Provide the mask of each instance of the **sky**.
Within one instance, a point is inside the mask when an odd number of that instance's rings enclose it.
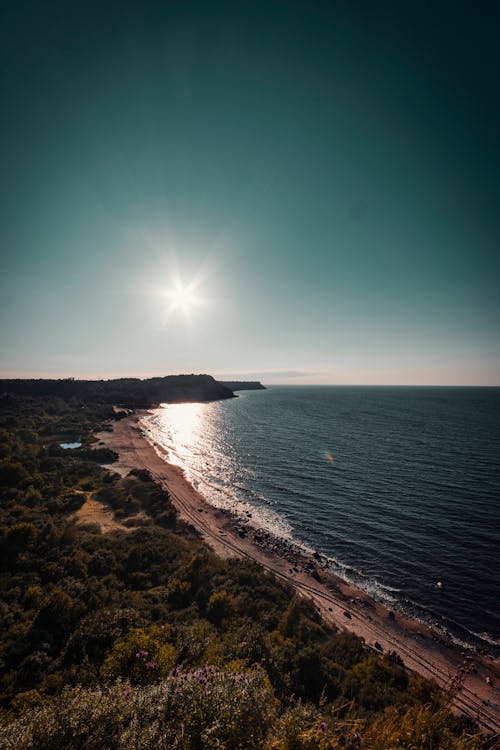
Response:
[[[34,2],[3,0],[0,12],[0,68],[2,83],[0,155],[0,376],[5,377],[143,377],[180,372],[207,372],[223,378],[258,378],[267,383],[430,384],[500,385],[500,192],[498,3],[384,2],[262,0],[142,2]]]

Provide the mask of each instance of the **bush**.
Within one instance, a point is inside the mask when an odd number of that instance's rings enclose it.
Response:
[[[386,709],[383,715],[376,719],[367,734],[364,747],[368,750],[387,750],[387,748],[397,748],[397,750],[478,750],[480,744],[478,735],[469,735],[465,733],[454,731],[453,725],[455,721],[446,708],[434,708],[427,705],[414,707],[403,712],[393,707]]]
[[[212,594],[208,602],[207,611],[207,615],[209,620],[216,625],[220,626],[225,618],[230,618],[234,611],[234,600],[225,590]]]
[[[143,629],[135,629],[122,638],[116,641],[111,652],[102,665],[100,672],[104,680],[114,680],[119,677],[126,677],[134,684],[146,684],[150,682],[157,681],[159,677],[165,677],[172,669],[176,660],[177,653],[175,648],[168,638],[169,632],[168,628],[159,626],[153,626]]]
[[[86,689],[78,688],[66,689],[59,698],[32,711],[0,730],[0,745],[6,750],[122,750],[132,748],[136,750],[256,750],[263,747],[269,729],[273,724],[276,709],[273,695],[264,673],[258,669],[243,673],[225,672],[206,667],[197,671],[173,675],[158,685],[136,688],[120,682],[108,688]]]
[[[299,702],[282,715],[276,725],[274,732],[275,736],[270,745],[271,750],[334,750],[342,748],[346,750],[359,750],[364,747],[360,733],[361,723],[347,719],[340,720],[335,715],[321,714],[314,706],[303,704]]]

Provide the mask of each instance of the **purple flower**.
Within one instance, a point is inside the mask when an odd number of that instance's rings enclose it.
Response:
[[[324,732],[328,729],[328,725],[326,721],[321,721],[319,725],[319,731]]]
[[[156,669],[157,665],[157,663],[153,661],[150,661],[145,663],[145,666],[147,670],[152,670]]]
[[[149,652],[145,650],[140,650],[135,654],[136,658],[146,658],[149,654]]]

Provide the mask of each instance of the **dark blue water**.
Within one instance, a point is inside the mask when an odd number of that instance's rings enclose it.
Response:
[[[281,387],[241,393],[238,399],[224,402],[161,407],[147,422],[152,438],[164,446],[211,502],[243,513],[252,512],[252,521],[318,551],[334,571],[390,605],[449,632],[459,641],[500,654],[500,389],[470,388],[320,387]]]

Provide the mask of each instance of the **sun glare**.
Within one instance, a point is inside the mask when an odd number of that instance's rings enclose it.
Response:
[[[170,311],[179,310],[186,314],[194,307],[198,305],[199,301],[195,293],[192,285],[186,286],[177,283],[175,287],[167,292],[167,296],[170,301]]]

